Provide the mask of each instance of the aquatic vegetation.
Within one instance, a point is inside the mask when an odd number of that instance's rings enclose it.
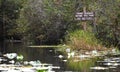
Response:
[[[77,71],[75,70],[82,72],[89,72],[90,68],[91,67],[95,65],[95,62],[100,58],[95,57],[97,58],[93,58],[88,60],[89,59],[84,60],[80,60],[77,62],[73,62],[73,59],[70,59],[67,63],[68,67],[71,69]]]
[[[37,72],[48,72],[45,70],[37,70]]]

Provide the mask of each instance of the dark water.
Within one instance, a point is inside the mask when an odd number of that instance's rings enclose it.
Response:
[[[20,43],[7,43],[6,46],[6,53],[13,53],[22,54],[24,57],[24,62],[25,60],[30,61],[34,61],[39,60],[43,63],[46,63],[53,64],[53,66],[58,66],[62,67],[58,70],[56,71],[64,71],[68,70],[66,66],[65,62],[61,61],[61,59],[57,57],[62,54],[60,52],[55,50],[57,48],[32,48],[24,45]]]
[[[77,63],[72,65],[72,64],[71,62],[71,67],[68,67],[66,62],[64,62],[59,58],[57,57],[62,54],[61,52],[57,51],[56,52],[56,48],[31,48],[20,43],[7,43],[6,46],[5,52],[8,53],[13,53],[22,54],[24,56],[24,60],[30,61],[35,60],[39,60],[43,63],[47,63],[52,64],[55,66],[59,66],[62,67],[58,70],[54,70],[57,72],[120,72],[120,66],[118,66],[105,70],[90,70],[91,63],[92,65],[93,66],[102,66],[104,65],[102,65],[98,63],[97,62],[96,60],[88,61],[90,62],[85,62],[85,61]],[[71,68],[73,66],[76,68]],[[110,67],[108,66],[104,66],[105,67]],[[77,71],[74,70],[76,69]]]

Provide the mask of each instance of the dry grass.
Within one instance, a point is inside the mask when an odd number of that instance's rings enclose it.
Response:
[[[99,44],[95,44],[95,45],[87,43],[84,39],[80,39],[74,38],[71,40],[70,47],[74,48],[72,49],[83,50],[105,50],[106,48]]]
[[[98,42],[94,35],[91,33],[83,31],[77,31],[70,34],[70,40],[68,44],[72,49],[79,50],[87,50],[91,51],[92,50],[96,50],[100,51],[101,50],[105,50],[106,48],[100,44]]]

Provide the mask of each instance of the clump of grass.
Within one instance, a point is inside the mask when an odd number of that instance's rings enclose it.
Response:
[[[85,31],[81,30],[77,30],[68,34],[70,35],[67,37],[69,37],[69,41],[67,41],[67,43],[71,48],[77,50],[75,49],[80,50],[93,50],[94,49],[99,50],[106,49],[100,44],[98,44],[98,41],[94,35],[95,34]]]

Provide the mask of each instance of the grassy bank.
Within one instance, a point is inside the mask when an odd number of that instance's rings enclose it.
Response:
[[[67,41],[67,45],[69,45],[72,49],[79,50],[94,50],[92,49],[97,50],[103,50],[106,48],[100,44],[100,43],[96,38],[93,33],[81,30],[77,30],[73,32],[70,32],[68,36],[66,36]]]
[[[119,53],[120,52],[116,51],[118,49],[112,48],[107,48],[104,46],[102,44],[95,36],[93,33],[81,30],[77,30],[73,32],[70,32],[68,36],[66,36],[66,44],[70,47],[72,51],[70,52],[75,51],[75,55],[78,56],[82,55],[84,56],[86,55],[87,57],[87,55],[91,57],[86,60],[80,60],[80,57],[78,57],[80,61],[74,62],[75,60],[75,58],[73,58],[67,62],[68,67],[72,69],[73,70],[77,70],[83,72],[89,72],[88,69],[89,71],[90,67],[94,66],[96,61],[99,59],[99,56],[103,56],[106,55],[110,54],[114,53],[113,54],[117,52]],[[97,54],[98,56],[96,56]]]

